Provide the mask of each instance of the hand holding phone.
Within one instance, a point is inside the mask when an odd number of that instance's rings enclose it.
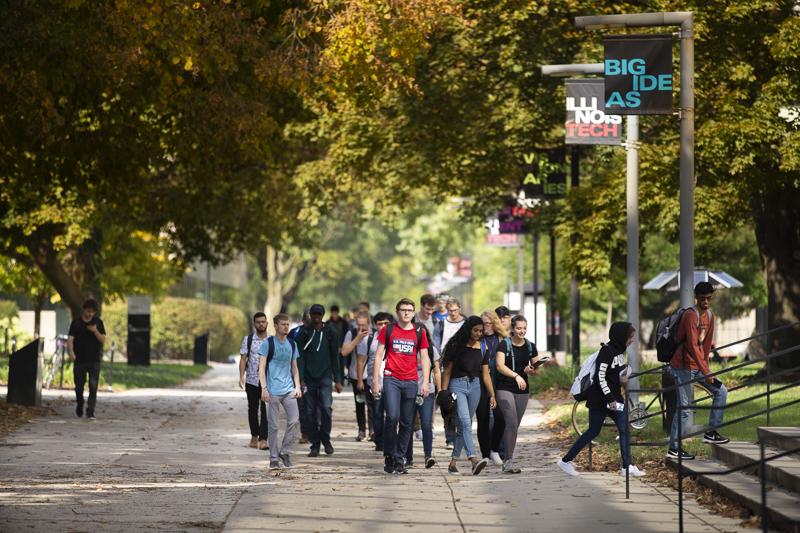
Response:
[[[537,368],[548,361],[549,361],[550,357],[545,355],[540,357],[535,361],[531,363],[532,368],[536,369]]]

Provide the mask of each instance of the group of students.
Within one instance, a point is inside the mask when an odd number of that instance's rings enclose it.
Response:
[[[345,376],[353,388],[359,441],[370,440],[384,457],[383,472],[405,474],[414,463],[414,422],[419,420],[425,468],[433,468],[433,419],[437,404],[445,421],[445,446],[452,450],[447,471],[458,474],[458,460],[465,454],[472,474],[477,475],[490,463],[501,467],[503,474],[520,473],[513,460],[518,432],[529,398],[529,378],[548,357],[539,355],[535,345],[526,339],[528,320],[502,306],[477,316],[463,317],[458,299],[440,300],[427,293],[421,297],[419,310],[413,300],[404,297],[395,307],[395,316],[381,311],[371,317],[367,303],[360,305],[351,324],[332,309],[331,318],[324,323],[325,308],[319,304],[312,305],[300,326],[289,332],[289,317],[281,313],[274,318],[276,336],[266,336],[267,319],[262,312],[254,315],[254,333],[243,338],[240,385],[247,390],[252,446],[270,450],[270,468],[289,467],[296,428],[301,428],[301,441],[310,444],[309,457],[318,457],[321,447],[327,455],[335,453],[330,436],[332,421],[332,391],[342,392]],[[645,475],[630,461],[626,406],[622,390],[628,367],[625,352],[637,333],[629,322],[616,322],[610,327],[609,340],[598,352],[591,386],[586,392],[590,426],[556,464],[569,475],[579,475],[572,460],[599,433],[606,418],[611,417],[619,430],[622,474]],[[697,305],[684,314],[677,331],[681,341],[668,367],[678,387],[678,402],[687,406],[690,380],[709,373],[708,360],[713,334],[713,316],[709,307],[713,287],[704,281],[695,288]],[[705,442],[720,444],[728,441],[717,432],[728,392],[720,381],[709,378],[702,383],[714,398]],[[694,458],[677,447],[677,419],[672,424],[668,456]],[[282,443],[278,447],[278,418],[280,407],[286,412],[287,424]],[[477,417],[477,450],[471,423]]]

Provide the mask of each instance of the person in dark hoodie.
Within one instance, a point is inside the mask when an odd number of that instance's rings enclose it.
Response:
[[[625,352],[634,339],[635,329],[629,322],[614,322],[609,331],[609,342],[602,345],[597,357],[591,385],[587,392],[586,404],[589,411],[589,429],[580,436],[562,459],[558,460],[557,464],[565,473],[575,476],[579,475],[572,462],[581,450],[593,440],[600,432],[606,417],[611,417],[618,428],[622,468],[621,473],[625,476],[626,469],[631,476],[640,477],[645,473],[630,463],[629,448],[629,435],[625,410],[627,409],[621,388],[624,373],[627,367]]]

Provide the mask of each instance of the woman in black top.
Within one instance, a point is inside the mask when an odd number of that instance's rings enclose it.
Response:
[[[504,440],[505,444],[505,461],[502,468],[503,473],[516,474],[521,470],[513,465],[513,458],[519,427],[527,406],[529,395],[528,376],[538,373],[531,364],[538,355],[535,345],[525,338],[527,331],[527,321],[521,314],[512,318],[511,335],[498,345],[496,359],[498,374],[496,382],[498,404],[505,422]]]
[[[499,467],[503,464],[499,452],[505,429],[505,423],[500,409],[489,409],[489,393],[481,381],[481,397],[476,411],[477,423],[477,434],[481,455]],[[488,310],[483,312],[481,316],[484,326],[484,336],[482,340],[485,350],[489,355],[489,369],[494,385],[497,377],[495,358],[498,345],[509,335],[508,331],[494,311]],[[494,419],[491,425],[490,414]]]
[[[460,431],[455,440],[448,472],[459,473],[455,463],[460,456],[462,448],[466,449],[467,456],[472,464],[472,475],[478,475],[488,462],[486,458],[479,459],[474,447],[472,432],[472,418],[475,414],[481,392],[480,379],[488,389],[490,408],[496,405],[493,386],[488,367],[489,355],[482,347],[483,323],[480,317],[470,316],[448,342],[444,350],[443,359],[444,371],[442,379],[442,388],[456,395],[456,402]]]

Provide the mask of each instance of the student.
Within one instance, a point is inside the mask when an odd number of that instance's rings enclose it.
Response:
[[[89,391],[86,417],[90,420],[95,420],[95,409],[101,366],[103,345],[106,339],[106,333],[103,321],[98,317],[99,305],[96,300],[89,298],[83,302],[81,316],[72,321],[68,333],[67,347],[70,360],[74,362],[73,372],[76,398],[76,415],[81,418],[84,413],[84,402],[83,391],[87,374],[89,375]]]
[[[306,387],[306,409],[310,424],[309,433],[310,448],[309,457],[319,456],[320,445],[324,446],[325,454],[330,455],[335,452],[330,439],[332,423],[332,386],[339,394],[342,389],[342,378],[340,370],[339,343],[336,331],[322,321],[326,309],[320,304],[313,304],[310,309],[310,325],[302,330],[298,337],[297,342],[301,355],[299,366],[301,379]]]
[[[258,312],[253,315],[254,333],[244,336],[240,347],[239,380],[239,386],[246,391],[248,406],[248,419],[251,435],[249,447],[264,450],[268,450],[268,426],[267,405],[261,400],[262,390],[259,380],[259,352],[262,344],[267,338],[267,316],[262,312]]]
[[[503,325],[507,331],[511,331],[511,322],[512,316],[510,310],[505,306],[499,306],[494,310]]]
[[[378,348],[376,354],[376,361],[382,361],[386,353],[382,385],[379,380],[379,366],[375,364],[373,378],[376,394],[382,394],[385,412],[384,431],[384,472],[389,473],[408,474],[404,461],[412,428],[415,403],[418,391],[417,361],[421,360],[423,369],[422,385],[418,392],[424,400],[429,394],[429,385],[430,367],[428,355],[429,344],[424,328],[415,326],[413,322],[415,307],[414,301],[404,297],[396,305],[397,321],[382,328],[378,335]]]
[[[360,442],[366,439],[367,422],[365,394],[365,384],[363,375],[364,361],[359,359],[367,357],[365,348],[368,336],[372,333],[370,326],[370,320],[368,312],[360,312],[356,318],[356,327],[348,330],[340,351],[342,358],[349,358],[348,373],[348,379],[353,390],[358,433],[355,440]]]
[[[285,468],[292,468],[291,451],[295,431],[299,423],[299,411],[297,401],[302,395],[298,366],[299,353],[296,343],[288,337],[290,324],[288,315],[278,314],[273,318],[276,334],[261,344],[259,351],[259,381],[261,389],[261,399],[269,404],[268,415],[269,427],[270,469],[279,468],[282,463]],[[283,407],[287,420],[282,444],[278,447],[279,407]]]
[[[298,399],[298,406],[300,414],[300,431],[301,435],[298,441],[299,444],[309,444],[308,436],[311,432],[311,422],[307,414],[307,409],[304,395]],[[288,337],[292,339],[297,343],[298,338],[301,332],[310,325],[310,317],[308,307],[303,312],[300,324],[290,330]]]
[[[496,357],[497,375],[496,381],[498,406],[505,422],[504,436],[505,458],[502,468],[502,473],[517,474],[521,472],[513,463],[514,454],[519,428],[527,406],[529,397],[529,389],[528,376],[538,373],[531,364],[538,355],[535,345],[525,338],[527,331],[527,320],[521,315],[517,315],[511,320],[512,334],[511,338],[507,337],[498,345]]]
[[[470,316],[447,343],[444,352],[444,371],[441,386],[457,396],[456,402],[460,431],[456,436],[448,471],[452,473],[459,473],[456,464],[463,448],[472,465],[472,475],[478,475],[489,462],[486,458],[479,459],[474,446],[472,432],[472,418],[475,414],[480,397],[480,387],[479,380],[482,380],[489,394],[489,407],[494,409],[496,405],[495,396],[488,365],[489,357],[481,348],[481,341],[483,334],[483,322],[478,316]]]
[[[437,296],[436,301],[436,308],[433,313],[433,317],[434,321],[440,321],[445,319],[448,315],[446,307],[449,297],[447,294],[443,293]]]
[[[483,457],[488,459],[497,466],[502,466],[503,462],[500,455],[500,450],[505,428],[505,424],[502,412],[499,408],[489,409],[489,395],[487,389],[481,380],[481,397],[476,411],[477,423],[477,432],[480,450]],[[488,310],[481,314],[484,327],[484,336],[482,342],[485,352],[489,357],[489,370],[497,394],[497,374],[495,357],[498,345],[508,336],[508,331],[502,324],[494,311]]]
[[[439,351],[442,358],[445,357],[443,353],[449,340],[464,323],[465,319],[461,312],[461,302],[457,299],[452,297],[447,299],[446,306],[447,314],[446,318],[435,323],[432,335],[435,348]],[[451,449],[456,436],[446,428],[445,431],[446,448]]]
[[[374,434],[373,439],[375,446],[375,451],[383,452],[384,410],[382,397],[376,394],[376,388],[382,388],[383,380],[383,373],[385,362],[383,360],[379,363],[378,382],[379,387],[375,387],[373,382],[374,374],[374,369],[378,344],[378,335],[374,333],[368,337],[367,343],[368,349],[365,364],[365,371],[367,390],[367,402],[372,405],[372,422]],[[385,312],[377,312],[374,317],[374,326],[378,332],[392,321],[392,315]]]
[[[678,400],[682,406],[688,406],[692,384],[688,382],[703,376],[707,376],[711,373],[709,367],[709,355],[712,350],[715,318],[710,308],[710,302],[713,296],[714,289],[711,283],[703,281],[697,284],[694,289],[696,305],[685,311],[681,317],[675,337],[680,343],[671,359],[669,368],[676,384]],[[707,390],[712,397],[712,408],[709,414],[709,429],[703,436],[703,442],[722,444],[730,441],[718,433],[716,428],[722,425],[724,410],[727,400],[727,390],[724,384],[711,376],[697,383]],[[678,458],[678,418],[674,415],[670,433],[668,457]],[[689,410],[682,410],[683,428],[688,424]],[[694,456],[682,450],[682,460],[693,460]]]
[[[576,441],[563,458],[557,461],[557,465],[566,473],[573,476],[579,475],[572,462],[579,452],[600,433],[605,417],[612,417],[618,429],[622,468],[621,473],[625,475],[626,468],[631,476],[640,477],[645,473],[630,463],[629,448],[629,437],[625,401],[621,390],[622,374],[628,366],[625,360],[625,350],[633,341],[636,329],[628,322],[614,322],[609,331],[609,343],[602,345],[597,358],[592,383],[587,392],[586,404],[589,411],[589,428]]]

